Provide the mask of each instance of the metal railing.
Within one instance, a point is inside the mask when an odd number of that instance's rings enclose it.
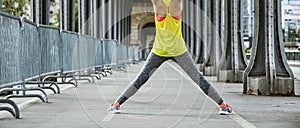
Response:
[[[8,91],[13,92],[17,92],[6,96],[4,99],[0,99],[0,103],[10,104],[13,108],[9,107],[0,107],[0,111],[4,110],[10,112],[15,118],[20,118],[20,113],[18,107],[15,102],[9,99],[13,97],[38,97],[44,102],[48,102],[48,97],[44,89],[50,89],[55,93],[60,91],[58,84],[73,84],[76,88],[78,85],[78,80],[89,80],[90,82],[94,82],[94,77],[99,79],[103,76],[107,76],[106,72],[112,74],[112,67],[125,70],[127,65],[138,61],[139,59],[138,49],[131,46],[120,45],[117,40],[100,39],[94,38],[76,33],[67,31],[62,31],[58,28],[36,24],[25,19],[23,19],[0,12],[0,94]],[[42,94],[28,94],[25,92],[34,90],[42,92]],[[62,82],[54,81],[58,78],[62,78]],[[29,84],[34,84],[39,86],[26,86]],[[52,85],[55,85],[57,89],[52,88]],[[18,94],[21,90],[22,94]]]
[[[289,60],[300,61],[300,51],[297,51],[293,52],[285,52],[287,60]]]

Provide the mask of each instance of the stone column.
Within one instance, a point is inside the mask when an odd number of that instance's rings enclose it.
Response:
[[[255,33],[249,66],[246,69],[244,75],[244,93],[248,94],[261,95],[285,95],[290,96],[294,95],[294,85],[293,74],[287,62],[284,50],[281,23],[281,0],[263,0],[255,1]]]
[[[225,50],[223,55],[221,59],[221,62],[219,66],[219,71],[217,79],[222,82],[238,82],[242,83],[243,81],[243,73],[245,69],[247,66],[247,62],[244,49],[243,35],[242,24],[242,0],[227,0],[225,8],[226,8],[225,17]]]

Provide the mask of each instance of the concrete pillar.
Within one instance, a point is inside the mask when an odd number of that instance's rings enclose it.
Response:
[[[249,65],[246,69],[244,75],[244,93],[248,94],[261,95],[285,95],[290,96],[294,95],[294,85],[293,74],[287,62],[284,50],[281,23],[281,0],[266,0],[264,1],[255,1],[255,23],[254,40],[252,49],[252,53]]]
[[[217,11],[221,8],[218,8],[220,3],[216,1],[219,1],[217,0],[210,0],[207,5],[208,9],[208,16],[210,20],[207,24],[208,29],[207,30],[207,42],[208,56],[205,62],[204,67],[203,74],[207,76],[216,76],[217,72],[217,66],[219,63],[221,56],[222,51],[220,43],[219,23],[219,11]]]
[[[247,66],[247,62],[244,49],[243,35],[242,28],[242,4],[242,0],[228,0],[226,1],[225,24],[225,37],[226,35],[225,42],[225,50],[223,55],[221,59],[221,63],[219,66],[219,71],[217,79],[222,82],[238,82],[242,83],[243,81],[243,73],[245,69]]]
[[[60,3],[61,1],[60,6],[61,6],[60,13],[61,14],[63,15],[60,15],[60,26],[62,30],[74,31],[75,29],[75,0],[61,0]]]

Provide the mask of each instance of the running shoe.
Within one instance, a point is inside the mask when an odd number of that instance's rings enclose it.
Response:
[[[219,114],[222,115],[227,115],[232,113],[232,107],[230,105],[226,104],[222,104],[221,103],[220,108]]]
[[[121,112],[120,108],[120,104],[118,103],[112,103],[111,106],[106,110],[109,112],[115,114],[120,114]]]

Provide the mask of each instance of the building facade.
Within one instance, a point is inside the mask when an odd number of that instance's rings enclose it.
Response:
[[[282,25],[284,36],[284,41],[287,42],[300,42],[300,5],[300,0],[282,0]]]

